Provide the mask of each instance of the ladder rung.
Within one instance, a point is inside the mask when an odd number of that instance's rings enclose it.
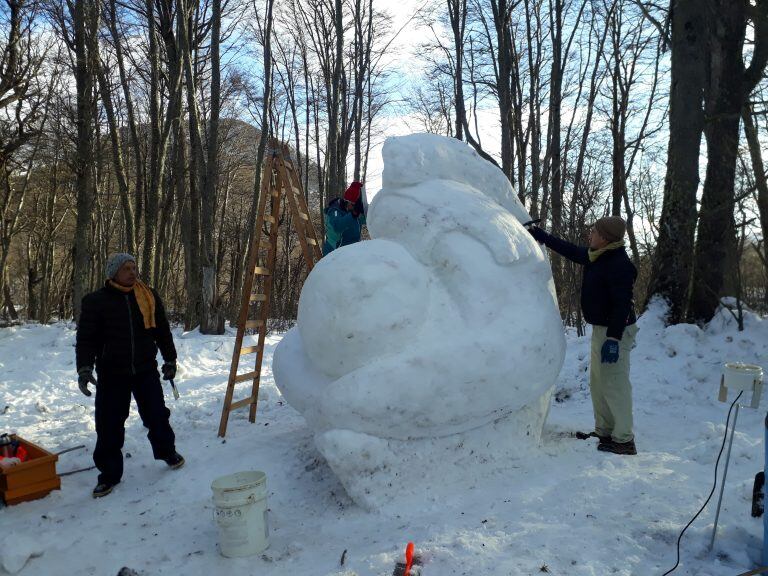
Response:
[[[250,302],[262,302],[266,301],[267,297],[265,294],[251,294],[250,298]]]
[[[313,245],[314,246],[318,245],[318,242],[312,238],[307,238],[306,240],[309,245]]]
[[[272,216],[265,216],[264,219],[267,222],[274,224],[276,221],[274,217]]]
[[[241,347],[240,354],[240,355],[244,355],[253,353],[258,351],[261,348],[257,345],[253,346],[245,346]]]
[[[278,190],[274,189],[273,191],[272,189],[271,195],[274,197],[278,197],[279,195],[279,194]]]
[[[231,404],[229,410],[231,411],[254,403],[253,395],[238,401]]]
[[[251,372],[245,373],[244,374],[236,376],[234,380],[235,383],[240,383],[248,381],[253,381],[259,374],[255,371]]]
[[[260,266],[256,266],[255,268],[254,266],[253,274],[258,275],[268,276],[272,274],[271,273],[269,269],[265,267]]]
[[[257,328],[262,327],[264,323],[263,322],[262,320],[249,320],[245,322],[245,328],[248,329]]]

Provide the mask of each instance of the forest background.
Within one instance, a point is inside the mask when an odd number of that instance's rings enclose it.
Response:
[[[390,135],[426,130],[462,140],[504,172],[532,216],[557,235],[580,243],[594,218],[619,214],[628,221],[628,251],[640,272],[635,294],[639,310],[655,295],[670,301],[669,322],[708,321],[723,304],[739,319],[745,306],[768,313],[768,185],[764,160],[767,144],[768,0],[281,0],[1,0],[0,25],[0,313],[3,323],[78,319],[81,296],[102,285],[105,260],[115,250],[135,253],[143,278],[160,291],[174,320],[206,333],[223,333],[226,322],[237,319],[249,245],[269,228],[254,230],[263,159],[274,151],[274,139],[289,144],[315,225],[322,232],[322,209],[354,179],[364,181],[370,198],[381,185],[381,142]],[[282,222],[271,326],[280,330],[293,323],[306,266],[290,222]],[[552,266],[564,323],[582,328],[579,268],[553,254]]]

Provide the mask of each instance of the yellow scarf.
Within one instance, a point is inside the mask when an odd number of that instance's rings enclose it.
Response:
[[[149,287],[145,284],[137,280],[133,287],[125,287],[111,280],[108,281],[111,286],[124,293],[134,292],[140,310],[143,317],[145,329],[156,328],[155,313],[156,305],[154,295]]]
[[[604,253],[611,250],[626,246],[624,240],[621,240],[616,242],[611,243],[604,247],[600,249],[595,250],[589,249],[588,254],[590,262],[594,262]]]

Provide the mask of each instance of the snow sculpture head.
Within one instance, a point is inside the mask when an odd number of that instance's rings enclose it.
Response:
[[[388,139],[384,147],[383,187],[370,205],[367,224],[373,240],[337,249],[318,263],[306,281],[300,300],[297,326],[278,345],[272,362],[276,383],[289,403],[303,414],[316,433],[316,444],[354,499],[371,504],[353,478],[368,464],[357,460],[384,459],[383,470],[398,463],[385,453],[397,443],[459,435],[509,417],[519,438],[504,438],[504,442],[537,441],[544,421],[551,390],[564,358],[564,340],[548,260],[521,224],[530,218],[502,173],[461,142],[439,136],[422,134]]]

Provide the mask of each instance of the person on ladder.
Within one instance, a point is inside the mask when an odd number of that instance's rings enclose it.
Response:
[[[591,229],[588,247],[577,246],[549,234],[536,226],[528,226],[528,230],[535,239],[569,260],[584,266],[581,293],[581,305],[585,320],[593,325],[591,342],[590,385],[595,421],[595,431],[589,434],[577,433],[578,438],[599,437],[598,450],[617,454],[632,455],[637,454],[633,431],[632,394],[630,379],[630,352],[634,345],[637,330],[633,299],[633,289],[637,274],[636,269],[626,253],[624,246],[626,224],[622,218],[613,216],[598,219]]]
[[[156,359],[158,346],[164,360],[162,371],[164,380],[173,380],[176,374],[176,350],[162,301],[156,291],[138,280],[135,257],[123,253],[110,256],[105,269],[107,279],[103,288],[83,297],[76,337],[76,365],[78,373],[78,386],[83,394],[90,397],[89,382],[96,386],[95,415],[97,439],[93,459],[100,473],[93,494],[94,498],[107,496],[120,481],[123,473],[124,424],[129,414],[131,395],[135,398],[143,424],[149,430],[148,435],[155,459],[162,460],[172,469],[179,469],[185,460],[175,449],[175,436],[169,421],[170,412],[165,405]],[[94,367],[98,374],[98,383],[93,375]]]
[[[342,198],[336,197],[330,202],[324,213],[325,231],[325,237],[323,245],[323,256],[342,246],[360,242],[362,227],[365,223],[365,213],[361,190],[362,183],[354,180],[347,189]]]

